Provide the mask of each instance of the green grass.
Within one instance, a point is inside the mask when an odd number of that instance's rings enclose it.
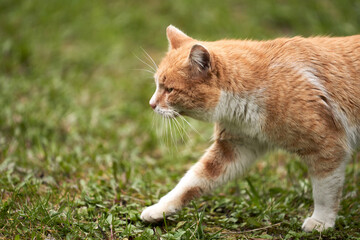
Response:
[[[211,125],[188,119],[200,134],[187,127],[188,139],[183,142],[178,135],[174,141],[166,144],[167,134],[158,134],[154,124],[154,115],[147,103],[155,87],[150,74],[136,70],[147,68],[135,55],[146,60],[142,47],[158,62],[168,47],[164,28],[172,23],[190,35],[205,40],[215,40],[221,38],[242,38],[267,39],[282,36],[304,35],[348,35],[360,33],[360,5],[358,1],[259,1],[237,1],[233,0],[215,1],[111,1],[1,0],[0,6],[0,239],[100,239],[259,239],[360,239],[359,157],[355,156],[347,169],[347,176],[341,208],[335,229],[324,233],[304,233],[300,230],[303,219],[312,211],[311,187],[305,166],[294,156],[279,151],[268,155],[252,168],[244,178],[232,182],[213,193],[193,202],[178,214],[158,224],[145,224],[138,218],[142,209],[156,201],[173,187],[190,166],[199,158],[209,144],[212,129]]]

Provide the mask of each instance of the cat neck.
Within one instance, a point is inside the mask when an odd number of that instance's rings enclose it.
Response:
[[[269,63],[271,60],[271,56],[266,51],[266,44],[261,42],[229,40],[221,40],[223,41],[213,42],[209,46],[213,53],[214,71],[218,78],[218,87],[227,92],[239,93],[255,91],[262,86],[267,77]]]

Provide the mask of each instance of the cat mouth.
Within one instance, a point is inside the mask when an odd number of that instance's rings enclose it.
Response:
[[[165,118],[166,118],[170,119],[175,118],[181,115],[181,112],[179,112],[172,110],[171,110],[155,109],[155,112]]]

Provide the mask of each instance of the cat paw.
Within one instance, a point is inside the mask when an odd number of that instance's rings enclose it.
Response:
[[[310,217],[308,218],[306,218],[302,226],[302,229],[306,232],[313,232],[311,231],[316,230],[320,232],[321,232],[329,228],[332,228],[334,225],[334,223],[329,223],[317,220],[317,219]]]
[[[140,218],[144,221],[149,222],[156,222],[162,220],[164,217],[164,213],[166,217],[167,216],[171,215],[171,214],[176,211],[169,211],[168,207],[164,206],[164,204],[162,204],[158,203],[146,208],[141,214]]]

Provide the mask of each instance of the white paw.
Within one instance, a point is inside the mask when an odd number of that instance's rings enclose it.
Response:
[[[302,229],[306,232],[313,232],[311,231],[316,230],[320,232],[321,232],[325,230],[334,226],[334,223],[331,223],[320,221],[314,218],[310,217],[311,218],[306,218],[302,226]]]
[[[146,208],[142,213],[140,217],[143,221],[150,222],[156,222],[162,220],[164,217],[164,213],[166,217],[176,212],[174,208],[172,211],[168,209],[170,208],[165,204],[158,203]]]

